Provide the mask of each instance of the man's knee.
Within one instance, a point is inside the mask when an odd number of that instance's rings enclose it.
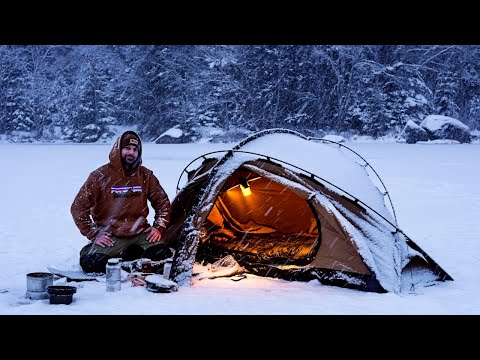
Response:
[[[91,251],[91,249],[93,245],[93,243],[90,243],[86,245],[81,249],[80,254],[80,256],[89,254]]]
[[[158,244],[150,247],[146,249],[143,255],[144,258],[148,258],[152,260],[157,261],[169,258],[173,256],[174,255],[172,249],[171,249],[167,246],[163,244]]]
[[[104,254],[96,253],[91,254],[83,255],[80,256],[80,265],[85,273],[106,273],[106,265],[110,256]]]

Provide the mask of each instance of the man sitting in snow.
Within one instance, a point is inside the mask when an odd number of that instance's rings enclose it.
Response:
[[[112,257],[119,257],[125,261],[143,258],[159,261],[173,256],[173,251],[167,245],[162,243],[162,236],[170,219],[171,206],[167,195],[152,171],[141,165],[142,145],[139,135],[133,131],[126,131],[116,140],[109,154],[109,163],[102,166],[92,172],[80,189],[71,206],[71,214],[82,235],[86,236],[91,242],[81,249],[80,256],[80,264],[85,273],[105,273],[108,259]],[[147,218],[148,210],[147,199],[155,211],[153,226],[149,224]]]

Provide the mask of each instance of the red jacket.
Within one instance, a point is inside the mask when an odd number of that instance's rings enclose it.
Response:
[[[138,165],[132,173],[126,173],[122,165],[120,143],[122,137],[125,133],[117,139],[112,148],[109,155],[110,162],[91,172],[86,181],[80,189],[71,206],[71,214],[82,235],[93,241],[104,232],[120,237],[132,236],[141,233],[150,226],[147,220],[148,210],[147,199],[155,211],[153,226],[163,234],[170,219],[171,206],[167,195],[152,171],[141,165],[142,145],[141,140],[139,146]]]

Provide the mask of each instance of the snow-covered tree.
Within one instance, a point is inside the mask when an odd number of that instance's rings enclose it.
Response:
[[[435,109],[437,114],[451,117],[458,118],[459,112],[459,108],[456,102],[458,94],[459,86],[458,77],[451,71],[443,71],[438,74],[436,86],[434,96],[434,103]]]
[[[143,139],[152,141],[172,127],[182,132],[181,141],[194,141],[205,135],[204,129],[218,129],[230,134],[275,127],[285,127],[315,136],[323,131],[378,136],[399,134],[409,120],[419,124],[425,116],[432,114],[446,115],[456,118],[474,129],[479,127],[480,46],[440,45],[147,45],[27,45],[13,46],[0,46],[0,134],[12,141],[52,141],[59,140],[81,142],[106,141],[114,136],[116,126],[131,127],[140,131]]]

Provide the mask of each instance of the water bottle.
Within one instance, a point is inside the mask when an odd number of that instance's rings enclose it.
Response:
[[[106,291],[109,292],[119,291],[121,288],[121,264],[119,258],[110,258],[106,266]]]
[[[168,259],[165,263],[164,265],[163,276],[165,279],[169,279],[171,267],[172,265],[172,259]]]

